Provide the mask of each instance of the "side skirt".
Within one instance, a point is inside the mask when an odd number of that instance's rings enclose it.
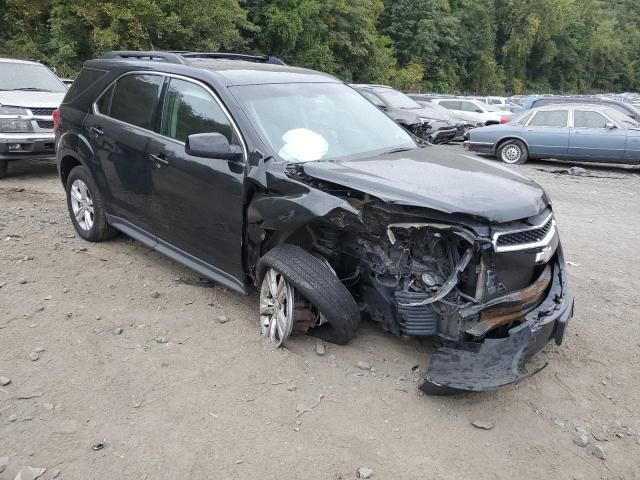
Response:
[[[153,249],[179,263],[193,270],[215,282],[241,294],[247,295],[251,292],[244,282],[182,250],[158,238],[139,228],[133,224],[117,216],[106,214],[107,220],[112,227],[120,231],[126,235],[142,243],[146,246]]]

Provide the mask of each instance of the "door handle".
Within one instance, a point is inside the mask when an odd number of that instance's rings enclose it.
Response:
[[[92,126],[90,129],[94,136],[99,137],[104,135],[104,131],[98,126]]]
[[[169,165],[169,162],[166,157],[162,154],[150,154],[149,157],[155,168],[161,168]]]
[[[533,128],[528,128],[527,131],[529,132],[533,132],[536,130]]]

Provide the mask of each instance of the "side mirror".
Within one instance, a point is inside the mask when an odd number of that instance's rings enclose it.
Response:
[[[617,128],[615,124],[611,123],[606,123],[605,126],[605,128],[609,129],[613,129]]]
[[[219,133],[202,133],[189,135],[186,141],[185,148],[186,153],[193,156],[218,159],[231,160],[238,160],[242,158],[242,150],[240,146],[236,145],[230,145],[226,137]]]
[[[484,112],[483,110],[478,108],[479,109],[475,109],[475,112],[478,113],[484,113]]]

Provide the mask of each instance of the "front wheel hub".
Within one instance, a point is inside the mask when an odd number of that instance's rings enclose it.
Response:
[[[266,273],[262,282],[260,293],[260,312],[261,332],[264,337],[267,338],[277,347],[281,346],[286,339],[290,336],[293,330],[294,322],[294,288],[290,283],[282,274],[271,268]]]

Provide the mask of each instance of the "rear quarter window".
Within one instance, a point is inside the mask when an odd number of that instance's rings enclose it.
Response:
[[[159,100],[164,77],[160,75],[134,74],[130,74],[119,79],[116,83],[113,92],[108,116],[129,124],[153,131],[155,114],[159,106]]]
[[[74,100],[86,90],[105,76],[108,72],[107,71],[84,67],[67,92],[65,97],[64,104]]]

